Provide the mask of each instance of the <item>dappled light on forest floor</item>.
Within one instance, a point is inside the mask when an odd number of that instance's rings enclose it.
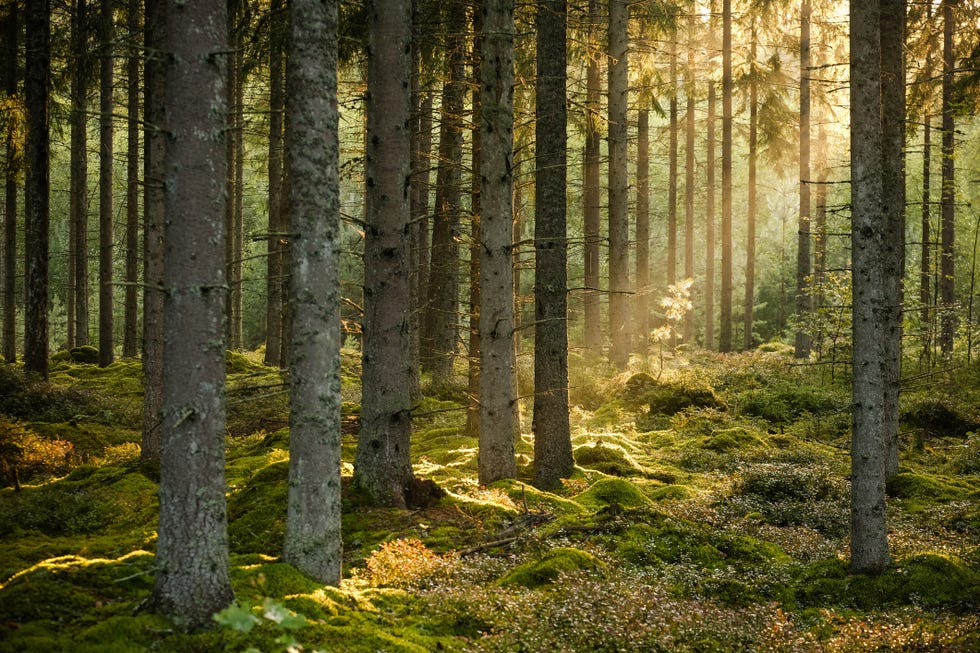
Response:
[[[423,651],[765,650],[784,651],[975,650],[980,643],[980,439],[962,429],[976,423],[975,405],[951,395],[942,406],[961,415],[960,430],[928,421],[939,410],[924,397],[907,396],[901,472],[888,487],[893,566],[878,576],[855,576],[848,571],[848,398],[845,386],[829,384],[808,368],[789,366],[783,354],[754,352],[726,358],[704,355],[678,363],[634,360],[630,370],[599,375],[572,369],[572,432],[576,472],[554,493],[535,489],[527,476],[481,487],[476,481],[477,439],[465,435],[464,392],[425,398],[414,423],[412,457],[417,477],[434,480],[446,494],[412,510],[371,508],[349,488],[356,428],[344,430],[344,580],[340,588],[323,587],[279,560],[285,527],[289,435],[279,373],[241,355],[230,367],[227,467],[229,535],[235,602],[206,633],[184,633],[140,608],[153,584],[157,484],[139,469],[138,427],[128,409],[140,375],[138,365],[123,363],[96,374],[83,363],[58,362],[57,380],[40,388],[8,378],[13,391],[0,399],[3,488],[0,492],[0,651],[262,650]],[[527,414],[518,448],[521,474],[530,474],[533,446]],[[343,410],[354,421],[359,407],[351,394]],[[357,376],[356,357],[346,351],[349,376]],[[41,395],[45,412],[31,415]]]

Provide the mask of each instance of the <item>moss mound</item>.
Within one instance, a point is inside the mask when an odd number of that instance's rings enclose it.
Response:
[[[560,575],[584,571],[593,571],[603,567],[602,563],[594,556],[584,551],[574,548],[560,547],[551,550],[539,560],[521,565],[512,570],[499,581],[502,586],[517,585],[532,588],[537,588],[553,583]]]
[[[927,436],[936,437],[965,437],[968,432],[980,429],[980,424],[974,415],[968,413],[947,400],[928,397],[912,403],[901,412],[901,422],[905,425],[922,430]]]
[[[285,529],[288,486],[288,460],[267,465],[259,470],[241,486],[228,496],[229,545],[233,553],[262,553],[276,556],[281,550]]]
[[[759,447],[764,446],[765,442],[762,436],[745,427],[733,427],[715,431],[703,444],[703,448],[719,453],[728,453],[734,451],[744,450],[753,447]]]
[[[636,485],[628,481],[616,478],[605,478],[597,481],[585,491],[574,497],[575,501],[587,509],[596,510],[609,506],[616,505],[626,508],[631,508],[648,505],[652,502]]]
[[[636,462],[622,447],[606,445],[598,441],[593,445],[586,445],[578,447],[573,451],[575,461],[579,466],[615,476],[626,477],[643,475],[644,471]]]
[[[906,472],[897,475],[889,481],[887,488],[889,495],[907,501],[914,508],[916,504],[929,503],[941,503],[968,498],[976,489],[965,482],[936,476]]]
[[[639,373],[627,380],[623,397],[626,404],[634,406],[646,404],[651,415],[672,415],[689,408],[720,408],[721,403],[712,388],[699,381],[693,380],[680,380],[660,381],[645,373]]]

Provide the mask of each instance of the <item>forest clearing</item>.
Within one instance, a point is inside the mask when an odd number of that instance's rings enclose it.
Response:
[[[280,372],[257,363],[258,356],[230,354],[227,454],[229,540],[235,601],[211,631],[188,634],[141,608],[153,583],[157,485],[140,471],[139,448],[140,365],[124,360],[103,368],[56,358],[50,384],[28,385],[14,368],[0,367],[0,412],[7,414],[0,430],[4,454],[19,446],[20,491],[10,488],[11,458],[5,457],[0,502],[0,652],[233,651],[975,651],[980,644],[980,400],[980,368],[975,364],[904,397],[901,471],[889,486],[888,516],[894,565],[877,576],[848,572],[848,396],[846,384],[818,366],[794,366],[790,347],[735,355],[668,356],[662,375],[657,362],[636,361],[629,372],[572,365],[571,394],[575,471],[555,493],[541,492],[530,484],[528,431],[517,445],[520,478],[480,486],[476,479],[477,439],[465,435],[465,378],[459,377],[453,392],[426,397],[417,410],[411,455],[418,478],[434,480],[445,495],[426,497],[409,510],[367,507],[349,488],[359,397],[358,355],[344,351],[344,579],[338,588],[321,585],[281,561],[286,514],[288,435]]]

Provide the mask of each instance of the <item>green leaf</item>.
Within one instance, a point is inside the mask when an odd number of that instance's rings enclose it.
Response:
[[[247,603],[243,605],[236,602],[216,614],[212,618],[219,624],[240,632],[247,633],[256,625],[260,623],[260,619],[251,612],[251,608]]]
[[[307,621],[305,617],[290,610],[277,601],[267,598],[263,605],[263,616],[279,625],[282,629],[293,630],[301,628],[307,625]]]

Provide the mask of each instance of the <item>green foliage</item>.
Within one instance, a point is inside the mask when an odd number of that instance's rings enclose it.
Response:
[[[588,509],[595,510],[614,505],[627,508],[650,505],[650,500],[635,484],[623,479],[613,478],[604,478],[597,481],[585,491],[575,497],[575,501]]]
[[[521,586],[529,588],[537,588],[553,583],[563,574],[571,574],[584,571],[594,571],[600,569],[604,566],[596,557],[584,551],[578,549],[565,547],[558,547],[548,552],[539,560],[526,563],[518,566],[512,570],[499,581],[502,586]]]
[[[901,424],[921,430],[926,435],[930,437],[965,437],[968,432],[974,431],[980,428],[980,423],[975,416],[961,409],[948,399],[931,397],[921,397],[904,408],[901,413]]]

